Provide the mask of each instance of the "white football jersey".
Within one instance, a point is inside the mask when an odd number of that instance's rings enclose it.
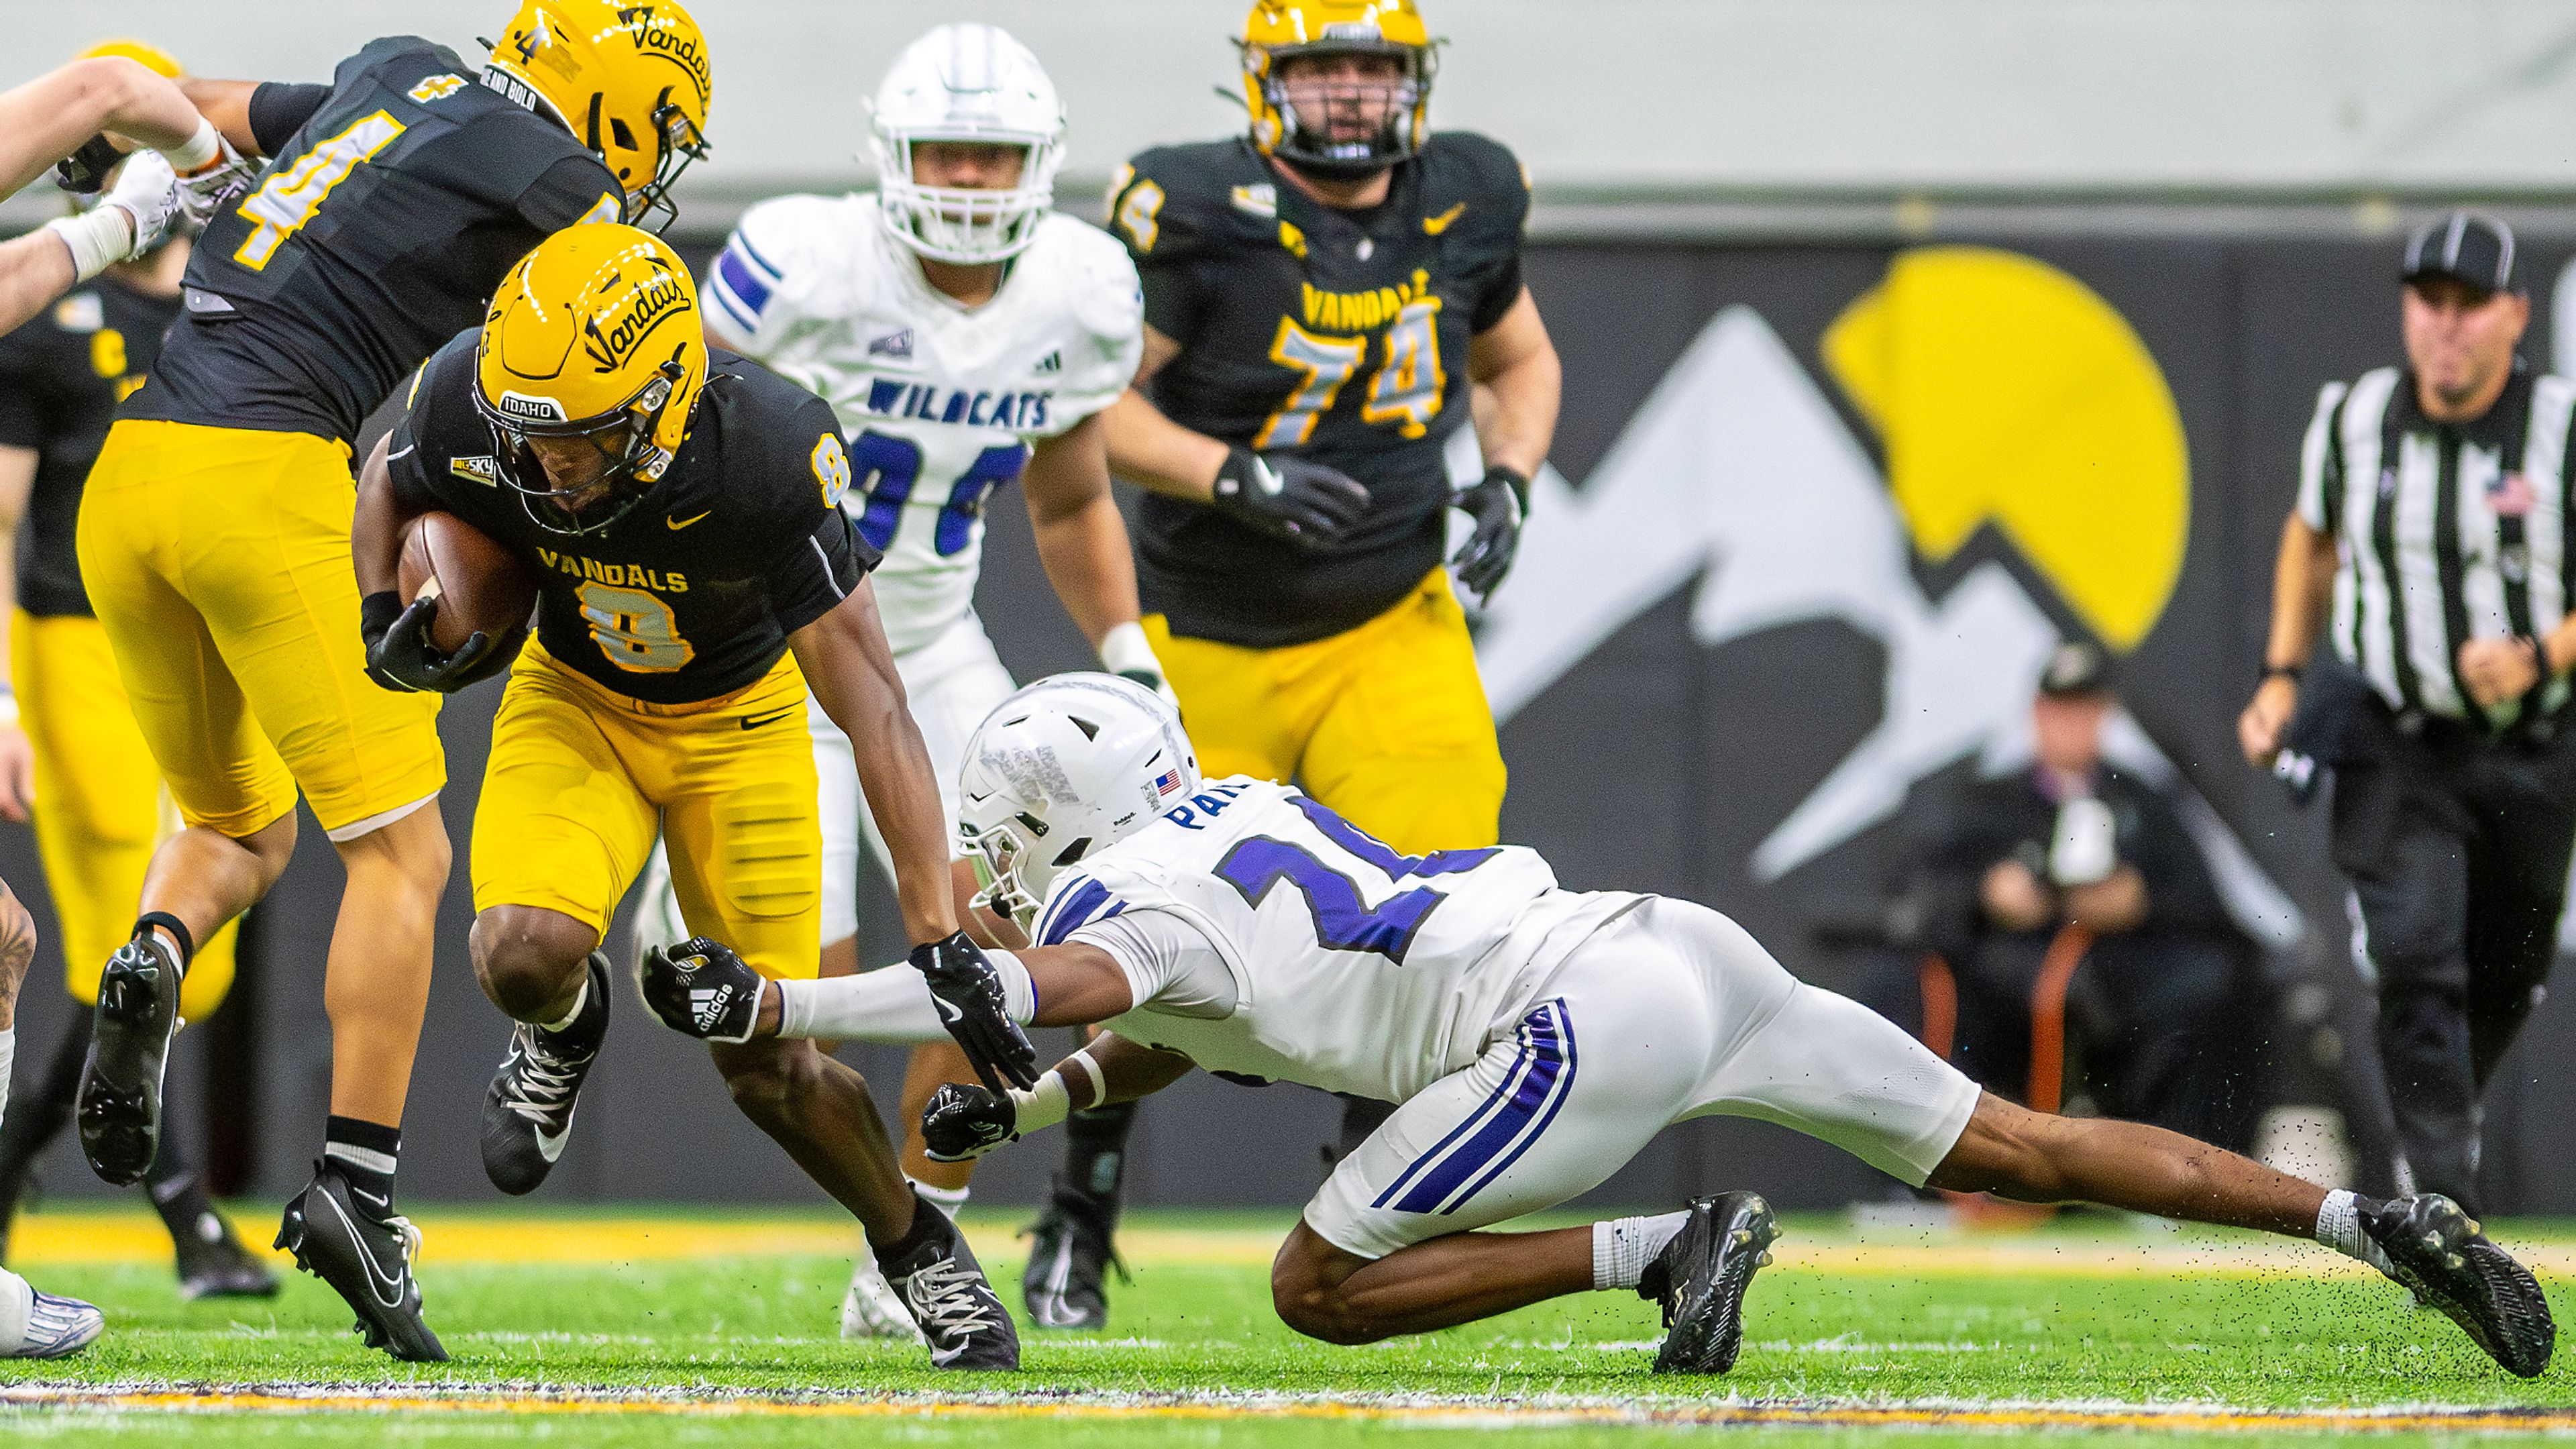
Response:
[[[1549,866],[1532,850],[1514,845],[1404,857],[1291,787],[1238,776],[1206,784],[1160,819],[1058,877],[1034,928],[1036,945],[1078,940],[1118,953],[1120,935],[1106,923],[1167,912],[1206,939],[1234,977],[1233,1007],[1219,1016],[1185,1005],[1158,1012],[1150,1003],[1104,1024],[1122,1036],[1185,1054],[1209,1070],[1265,1080],[1286,1080],[1398,1103],[1471,1062],[1513,1024],[1551,968],[1586,937],[1647,897],[1561,891]]]
[[[875,583],[888,641],[898,653],[928,644],[969,609],[980,566],[984,504],[995,488],[1019,477],[1034,441],[1058,435],[1116,400],[1132,378],[1141,355],[1142,296],[1135,267],[1116,239],[1071,217],[1050,213],[991,301],[970,310],[928,285],[913,254],[885,232],[875,194],[779,197],[750,209],[708,273],[706,314],[712,341],[752,357],[828,400],[847,436],[853,478],[843,503],[867,541],[886,555]]]

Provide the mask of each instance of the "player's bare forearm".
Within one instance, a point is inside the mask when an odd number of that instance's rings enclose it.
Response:
[[[836,608],[792,634],[788,640],[813,695],[851,741],[857,771],[868,805],[893,858],[899,902],[910,938],[915,944],[946,939],[958,929],[948,867],[951,852],[943,809],[928,753],[913,719],[882,626],[871,583],[864,578]]]
[[[0,244],[0,333],[11,331],[29,321],[73,286],[78,278],[72,257],[66,243],[51,230],[37,230]]]
[[[391,433],[380,439],[362,467],[357,484],[351,540],[352,560],[361,597],[398,588],[403,529],[420,513],[405,506],[393,486],[387,462]]]
[[[1141,1099],[1175,1082],[1195,1068],[1195,1062],[1181,1054],[1157,1049],[1104,1031],[1078,1053],[1088,1057],[1099,1072],[1102,1094],[1093,1099],[1089,1074],[1068,1059],[1058,1065],[1074,1110]]]
[[[0,198],[15,193],[103,130],[113,132],[156,150],[181,147],[197,134],[201,117],[175,83],[126,57],[96,57],[73,62],[0,95]]]
[[[9,682],[8,631],[4,624],[16,607],[14,548],[17,531],[26,511],[41,458],[37,449],[0,445],[0,685]]]
[[[178,82],[179,87],[199,113],[214,125],[230,144],[245,157],[262,156],[249,121],[248,105],[260,82],[187,78]]]
[[[2294,666],[2303,663],[2313,650],[2329,604],[2338,556],[2332,537],[2317,530],[2293,513],[2286,521],[2276,563],[2273,610],[2265,657],[2268,664]]]
[[[1488,466],[1506,466],[1525,477],[1534,477],[1546,459],[1560,410],[1562,365],[1530,293],[1525,289],[1500,321],[1470,342],[1470,375],[1483,397],[1474,410],[1481,452]]]
[[[1065,433],[1037,444],[1023,477],[1023,490],[1041,563],[1069,615],[1096,648],[1114,626],[1138,619],[1140,613],[1131,544],[1110,487],[1106,425],[1097,414]]]
[[[1110,468],[1118,476],[1154,492],[1203,504],[1212,498],[1214,482],[1229,456],[1226,443],[1171,422],[1142,392],[1132,388],[1100,416],[1106,426]]]
[[[1113,957],[1099,947],[1078,943],[1028,948],[1014,953],[1030,977],[1034,1009],[1028,1026],[1088,1026],[1123,1014],[1134,1007],[1131,985]]]

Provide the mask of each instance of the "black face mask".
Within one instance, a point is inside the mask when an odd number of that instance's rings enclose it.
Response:
[[[1324,85],[1320,116],[1307,114],[1289,101],[1289,85],[1278,75],[1283,63],[1274,56],[1270,77],[1262,83],[1264,100],[1281,121],[1282,131],[1270,153],[1305,174],[1328,180],[1358,180],[1390,168],[1417,153],[1413,130],[1414,115],[1429,91],[1431,66],[1429,56],[1403,49],[1404,74],[1392,80],[1335,81]],[[1385,119],[1368,134],[1337,140],[1333,120],[1343,120],[1342,135],[1360,129],[1350,123],[1381,107]]]

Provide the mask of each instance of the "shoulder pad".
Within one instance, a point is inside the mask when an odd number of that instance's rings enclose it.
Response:
[[[1473,132],[1440,132],[1431,137],[1421,156],[1426,214],[1436,216],[1463,202],[1468,207],[1461,220],[1474,216],[1488,227],[1503,223],[1516,235],[1526,218],[1530,195],[1528,173],[1511,151],[1499,143]]]
[[[1155,148],[1142,153],[1116,174],[1111,190],[1108,227],[1136,256],[1159,258],[1201,243],[1237,234],[1264,241],[1276,233],[1275,179],[1257,153],[1239,139]]]
[[[741,343],[751,343],[795,305],[787,299],[809,289],[818,262],[848,230],[847,197],[792,195],[761,202],[744,213],[730,238],[706,271],[710,314],[720,331]]]
[[[391,36],[372,41],[335,69],[334,85],[345,85],[357,75],[405,61],[405,69],[421,66],[455,70],[469,78],[479,73],[480,67],[469,67],[451,49],[419,36]]]

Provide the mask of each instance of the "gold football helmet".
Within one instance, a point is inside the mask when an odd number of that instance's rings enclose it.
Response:
[[[641,225],[658,216],[660,231],[677,213],[667,193],[690,162],[706,156],[705,134],[711,103],[711,71],[707,41],[690,12],[673,0],[524,0],[489,57],[488,70],[535,93],[614,173],[627,194],[626,221]]]
[[[1413,0],[1255,0],[1240,43],[1252,140],[1262,152],[1320,176],[1355,179],[1389,168],[1417,153],[1428,137],[1427,105],[1437,65],[1438,42],[1431,38]],[[1286,69],[1298,58],[1357,54],[1395,57],[1400,72],[1392,82],[1355,78],[1319,78],[1297,88],[1304,93],[1292,104]]]
[[[656,235],[621,223],[569,227],[540,243],[502,280],[477,343],[475,404],[494,434],[496,472],[541,527],[571,536],[599,532],[630,510],[662,477],[685,438],[710,365],[694,284],[682,259]],[[588,439],[604,462],[598,477],[569,488],[557,488],[530,445],[529,438]]]
[[[75,59],[82,60],[107,57],[120,57],[133,60],[160,75],[174,80],[184,78],[186,73],[175,57],[165,50],[139,39],[120,37],[99,42],[79,52]]]

